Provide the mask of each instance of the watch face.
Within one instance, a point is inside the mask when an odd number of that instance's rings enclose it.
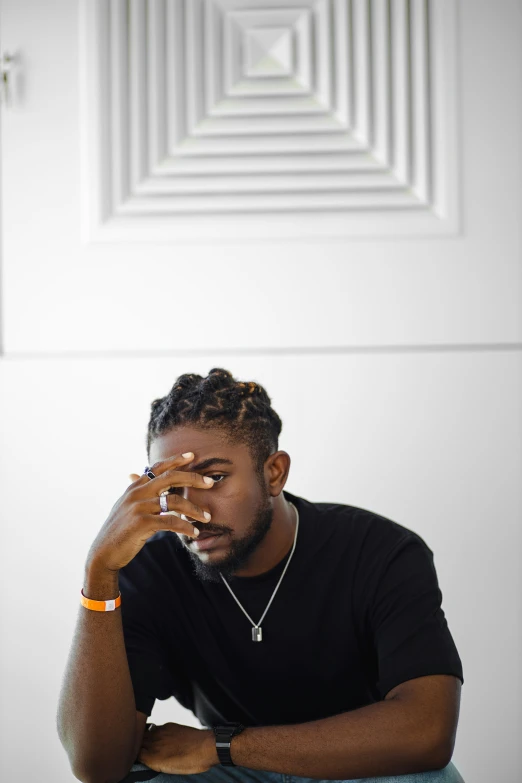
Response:
[[[245,727],[239,723],[230,723],[228,724],[222,724],[213,727],[216,737],[225,738],[231,738],[242,731]]]
[[[234,733],[237,734],[244,730],[245,727],[243,725],[239,724],[237,724],[237,726],[235,728]]]

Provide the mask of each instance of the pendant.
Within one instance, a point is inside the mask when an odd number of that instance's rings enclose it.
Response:
[[[252,630],[252,640],[256,642],[258,642],[262,641],[262,628],[260,627],[253,627]]]

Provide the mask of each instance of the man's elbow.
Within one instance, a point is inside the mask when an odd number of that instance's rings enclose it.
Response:
[[[446,740],[440,740],[433,743],[430,750],[425,757],[429,767],[427,771],[444,769],[450,762],[453,756],[454,742],[449,742]]]
[[[120,772],[111,774],[103,771],[82,768],[78,769],[71,767],[74,777],[82,783],[118,783],[126,777],[132,767],[132,762],[125,770],[121,770]]]
[[[435,722],[424,717],[424,723],[417,716],[416,720],[417,734],[411,732],[408,747],[413,761],[421,772],[420,765],[424,771],[439,770],[445,768],[451,761],[456,737],[448,737],[448,732],[437,726]]]

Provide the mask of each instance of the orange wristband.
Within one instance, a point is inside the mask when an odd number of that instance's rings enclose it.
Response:
[[[96,611],[112,611],[121,605],[121,591],[116,599],[107,600],[105,601],[86,598],[83,592],[83,587],[81,590],[81,603],[85,608]]]

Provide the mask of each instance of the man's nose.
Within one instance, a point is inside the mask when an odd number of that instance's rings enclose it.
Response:
[[[181,495],[187,500],[200,508],[204,511],[210,510],[205,495],[206,490],[192,487],[180,487]],[[190,516],[189,514],[189,519],[193,519]]]

